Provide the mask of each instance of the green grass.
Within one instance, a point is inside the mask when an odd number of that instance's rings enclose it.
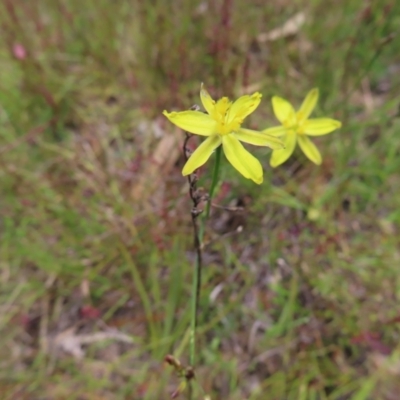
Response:
[[[191,280],[194,256],[187,182],[180,174],[183,158],[178,156],[183,138],[161,115],[162,110],[182,110],[199,102],[199,83],[204,82],[215,97],[259,90],[264,100],[247,125],[260,129],[276,125],[269,98],[278,94],[298,106],[310,88],[320,87],[320,101],[314,116],[329,115],[344,122],[341,130],[315,140],[325,160],[317,169],[299,151],[282,167],[270,170],[268,150],[252,149],[265,166],[264,185],[258,186],[238,175],[224,159],[217,198],[222,205],[245,201],[246,213],[238,215],[215,209],[208,227],[201,305],[194,398],[231,399],[301,399],[358,400],[395,398],[399,388],[400,206],[400,110],[400,5],[395,1],[299,1],[251,2],[178,0],[173,2],[110,1],[42,0],[34,2],[4,0],[0,6],[0,392],[5,399],[166,399],[181,383],[163,358],[173,353],[184,365],[188,363]],[[132,338],[132,343],[109,340],[83,345],[84,357],[78,360],[55,345],[61,334],[74,327],[78,336],[115,330]],[[301,11],[307,20],[296,34],[261,43],[258,35],[274,30]],[[208,190],[211,177],[212,159],[200,183]],[[242,233],[230,233],[243,224]],[[176,147],[164,150],[175,139]]]

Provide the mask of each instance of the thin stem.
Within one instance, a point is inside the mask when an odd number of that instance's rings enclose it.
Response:
[[[190,364],[194,366],[195,358],[195,336],[197,321],[198,294],[201,286],[201,274],[202,258],[201,231],[198,224],[198,217],[202,211],[199,209],[199,205],[203,199],[197,188],[197,177],[196,173],[188,174],[189,194],[193,204],[191,212],[192,222],[193,227],[194,245],[196,252],[195,270],[193,275],[192,290],[191,315],[189,338],[190,354]],[[186,133],[186,137],[183,146],[183,150],[185,161],[188,161],[189,155],[188,142],[190,138],[190,135]]]
[[[189,339],[190,347],[190,365],[194,367],[195,359],[195,346],[196,342],[195,339],[197,323],[197,314],[200,294],[201,284],[202,260],[202,243],[200,240],[200,231],[197,226],[197,221],[192,218],[193,223],[195,232],[195,239],[196,257],[195,270],[193,275],[192,288],[191,316],[190,329],[190,335]]]
[[[216,156],[213,173],[211,186],[210,189],[209,194],[209,198],[207,203],[206,210],[205,219],[208,219],[209,217],[211,207],[211,203],[216,186],[217,186],[218,180],[219,171],[221,159],[222,150],[222,146],[219,146],[216,150]]]
[[[218,181],[219,172],[221,159],[222,150],[222,146],[219,146],[216,150],[216,157],[213,172],[212,181],[209,192],[208,199],[206,206],[206,210],[204,218],[202,218],[200,228],[200,243],[203,247],[203,242],[205,226],[205,221],[209,218],[212,202],[212,200]]]
[[[196,255],[195,270],[193,275],[192,288],[191,316],[189,342],[190,348],[190,365],[194,366],[195,362],[196,346],[196,338],[197,318],[199,303],[201,287],[202,259],[203,242],[205,226],[206,221],[210,215],[211,201],[217,185],[221,156],[221,146],[216,151],[216,157],[210,190],[207,200],[205,216],[200,219],[200,227],[198,221],[198,217],[203,211],[198,207],[201,202],[205,200],[205,196],[198,192],[197,187],[197,177],[196,173],[188,175],[189,189],[189,194],[193,203],[193,207],[191,211],[192,221],[194,236],[194,244],[196,251]],[[188,158],[188,151],[187,144],[190,137],[187,133],[184,143],[183,149],[186,162]]]

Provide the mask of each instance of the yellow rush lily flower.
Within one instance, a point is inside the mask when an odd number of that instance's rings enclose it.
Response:
[[[199,111],[168,112],[164,110],[163,114],[173,123],[187,132],[208,137],[193,153],[184,166],[182,173],[185,176],[190,174],[207,162],[212,153],[222,144],[224,153],[229,162],[246,178],[251,179],[257,184],[261,184],[263,180],[263,171],[260,162],[244,148],[240,141],[246,143],[259,146],[267,146],[273,149],[283,148],[283,142],[275,137],[252,130],[241,128],[242,121],[256,109],[260,102],[262,95],[257,92],[252,95],[245,95],[232,102],[226,97],[221,98],[216,103],[201,84],[200,98],[207,114]]]
[[[318,165],[322,163],[322,158],[318,149],[307,136],[319,136],[327,134],[341,127],[341,122],[337,120],[328,118],[324,118],[308,119],[314,109],[318,100],[319,94],[319,90],[315,87],[307,95],[297,113],[291,104],[284,99],[276,96],[272,97],[272,104],[275,115],[282,125],[275,127],[266,129],[261,132],[277,137],[281,136],[284,141],[285,148],[281,150],[273,150],[269,165],[276,167],[284,162],[290,157],[294,150],[297,142],[304,153],[311,161]]]

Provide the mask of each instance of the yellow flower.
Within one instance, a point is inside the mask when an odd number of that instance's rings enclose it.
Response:
[[[276,96],[272,97],[272,104],[275,115],[282,125],[275,127],[266,129],[261,132],[278,137],[282,136],[285,146],[283,150],[274,150],[271,157],[270,166],[275,167],[283,163],[290,157],[294,150],[297,142],[304,153],[315,164],[320,165],[322,161],[321,155],[317,148],[307,136],[319,136],[327,134],[341,127],[341,121],[328,118],[324,118],[308,119],[314,109],[319,97],[319,91],[315,88],[308,93],[297,113],[291,104],[284,99]]]
[[[240,141],[259,146],[268,146],[274,149],[283,148],[282,141],[273,136],[263,134],[257,131],[241,128],[242,121],[256,109],[261,100],[261,94],[257,92],[252,95],[245,95],[233,102],[224,97],[215,102],[202,85],[200,93],[201,101],[208,114],[198,111],[168,112],[164,110],[163,114],[173,123],[187,132],[208,137],[205,141],[195,150],[183,168],[182,173],[185,176],[190,174],[207,162],[214,150],[222,144],[224,153],[229,162],[245,177],[259,184],[263,182],[263,171],[260,162],[244,148]]]

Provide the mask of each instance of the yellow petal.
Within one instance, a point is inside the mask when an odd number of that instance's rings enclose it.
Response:
[[[222,141],[224,153],[228,160],[236,170],[237,169],[245,178],[253,180],[255,183],[260,184],[263,182],[263,172],[262,167],[259,161],[245,149],[236,137],[231,134],[222,136]]]
[[[182,129],[190,133],[205,136],[209,136],[216,133],[216,121],[208,115],[198,111],[193,111],[173,112],[169,113],[165,111],[162,113],[173,123]]]
[[[310,119],[304,122],[303,127],[303,133],[312,136],[318,136],[327,134],[341,127],[341,123],[340,121],[328,118],[319,118],[315,119]]]
[[[297,116],[298,120],[300,123],[306,120],[311,114],[315,107],[318,100],[319,95],[319,91],[316,87],[310,91],[309,92],[303,102],[298,112],[297,111]]]
[[[203,83],[202,82],[201,87],[200,95],[202,103],[205,109],[210,116],[214,116],[213,115],[215,104],[215,102],[204,87]]]
[[[286,134],[288,130],[283,126],[275,126],[277,127],[267,128],[261,132],[269,135],[278,137],[283,136]]]
[[[300,146],[300,147],[308,159],[309,159],[316,164],[319,165],[322,163],[322,159],[321,155],[319,151],[312,141],[306,136],[304,135],[298,135],[298,142]]]
[[[214,150],[221,144],[221,137],[218,135],[213,135],[204,140],[200,145],[192,154],[189,158],[184,167],[182,171],[183,177],[192,173],[201,166],[205,164],[211,155]]]
[[[248,95],[242,96],[235,101],[230,108],[227,122],[229,123],[236,119],[240,121],[240,123],[250,114],[257,108],[261,101],[262,95],[257,92],[252,95]]]
[[[285,138],[284,142],[285,148],[280,150],[274,150],[272,153],[270,161],[270,165],[275,168],[283,163],[291,156],[295,148],[296,144],[296,139],[297,135],[293,132],[288,132],[288,133]]]
[[[296,115],[292,105],[287,101],[284,99],[277,96],[272,97],[272,104],[274,113],[276,117],[282,124],[286,123],[291,125],[295,123],[296,121]]]
[[[259,146],[265,146],[269,147],[273,149],[282,149],[284,146],[283,142],[275,137],[267,134],[252,130],[241,128],[234,134],[236,138],[243,142],[254,145]]]

